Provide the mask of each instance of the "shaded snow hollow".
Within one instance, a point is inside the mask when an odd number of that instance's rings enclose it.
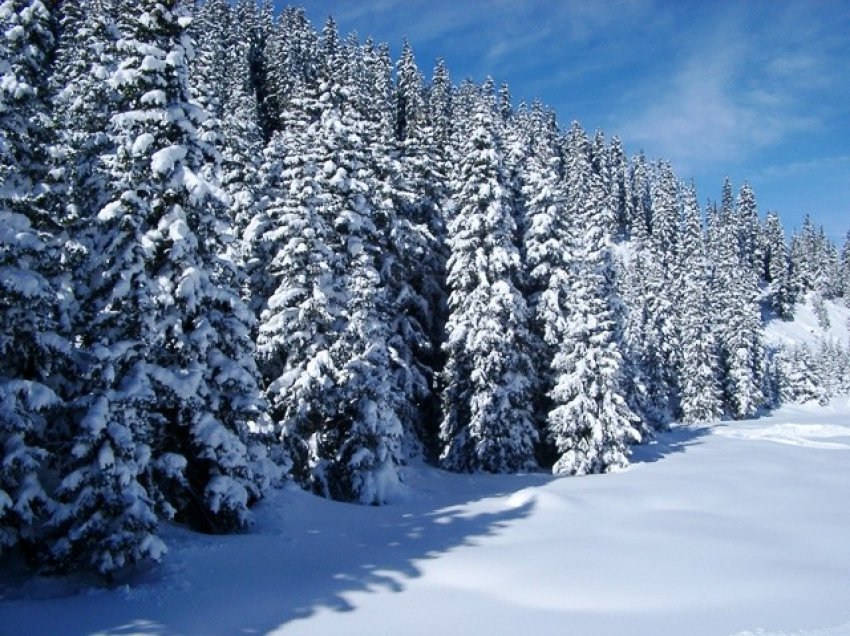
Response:
[[[545,634],[737,636],[850,636],[850,401],[843,399],[828,407],[792,406],[761,420],[679,428],[636,450],[633,465],[626,471],[609,475],[558,479],[545,475],[455,475],[424,467],[410,468],[407,477],[412,490],[405,500],[380,508],[334,503],[293,489],[277,492],[255,508],[253,530],[237,536],[203,536],[172,526],[163,533],[170,550],[163,564],[137,573],[114,589],[84,588],[88,581],[33,579],[7,568],[0,577],[0,632],[7,634],[141,634],[148,635],[315,634]]]

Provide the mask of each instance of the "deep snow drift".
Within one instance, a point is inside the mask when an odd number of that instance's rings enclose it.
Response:
[[[827,407],[789,406],[762,420],[678,428],[649,445],[636,448],[631,469],[610,475],[557,479],[541,474],[518,476],[454,475],[423,467],[408,470],[409,497],[382,508],[333,503],[293,489],[276,493],[256,508],[252,532],[235,536],[204,536],[173,527],[164,534],[171,551],[162,565],[136,574],[113,589],[85,589],[85,582],[27,578],[19,571],[0,571],[0,631],[4,634],[386,634],[483,633],[709,635],[850,635],[850,403],[846,398]]]

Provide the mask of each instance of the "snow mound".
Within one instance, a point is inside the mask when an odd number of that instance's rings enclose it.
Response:
[[[715,433],[723,436],[745,440],[768,441],[779,443],[819,449],[850,449],[850,430],[845,426],[826,424],[779,423],[763,427],[731,425],[727,428],[715,428]],[[829,441],[822,440],[834,440],[841,437],[847,442]]]

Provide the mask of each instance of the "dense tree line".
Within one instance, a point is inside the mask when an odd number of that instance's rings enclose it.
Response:
[[[386,46],[339,35],[332,19],[317,33],[300,9],[210,0],[198,6],[178,0],[2,0],[0,18],[0,550],[20,549],[41,572],[95,569],[106,576],[140,560],[158,560],[166,548],[156,534],[161,520],[173,519],[212,533],[245,528],[249,506],[283,478],[335,499],[381,504],[398,488],[404,464],[421,457],[454,471],[512,472],[548,468],[559,474],[599,473],[627,466],[630,447],[672,422],[743,418],[785,401],[825,399],[848,391],[849,351],[828,341],[817,351],[764,347],[764,316],[792,319],[795,305],[808,298],[826,327],[826,300],[850,299],[850,251],[839,249],[808,219],[788,243],[777,215],[760,218],[752,188],[725,183],[720,201],[700,206],[694,184],[681,184],[667,162],[627,156],[619,139],[560,126],[542,103],[513,105],[506,85],[453,83],[441,61],[426,82],[407,43],[395,63]]]

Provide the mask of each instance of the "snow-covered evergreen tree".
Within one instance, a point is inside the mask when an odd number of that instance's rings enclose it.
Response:
[[[100,156],[110,151],[109,140],[106,130],[115,96],[113,90],[106,81],[115,66],[115,42],[117,38],[113,17],[114,7],[111,0],[84,0],[82,3],[62,3],[61,31],[51,82],[52,104],[55,132],[50,155],[50,182],[57,215],[68,225],[95,212],[104,201],[103,182],[98,171]],[[84,237],[74,236],[77,241]]]
[[[647,368],[645,364],[646,346],[647,309],[645,299],[646,280],[645,273],[647,267],[648,257],[645,251],[639,249],[620,261],[621,275],[618,279],[618,294],[622,300],[623,310],[622,340],[624,388],[627,402],[632,410],[640,419],[639,430],[643,438],[650,437],[655,430],[666,425],[668,415],[665,403],[663,412],[651,398],[648,387]]]
[[[570,252],[571,248],[567,213],[565,207],[565,192],[561,178],[560,159],[556,147],[544,132],[538,129],[534,135],[531,153],[525,163],[524,193],[527,208],[523,241],[524,245],[528,303],[532,318],[532,351],[540,382],[535,403],[538,419],[544,420],[551,406],[547,395],[554,386],[555,380],[551,367],[556,353],[566,335],[566,325],[570,310],[568,302]]]
[[[193,46],[186,31],[189,21],[176,0],[168,2],[147,1],[120,8],[118,64],[109,81],[119,96],[108,130],[114,152],[104,158],[110,200],[96,216],[99,239],[92,258],[100,258],[85,309],[91,320],[82,340],[95,354],[102,384],[99,389],[122,439],[104,439],[115,434],[111,427],[84,424],[90,417],[80,420],[80,435],[88,435],[91,446],[111,444],[116,455],[125,455],[125,435],[151,447],[148,455],[137,448],[134,457],[152,500],[162,515],[175,514],[213,532],[245,526],[248,505],[261,496],[273,473],[263,455],[262,434],[269,432],[258,390],[250,333],[251,317],[228,280],[229,263],[222,263],[216,234],[219,229],[219,188],[203,178],[205,163],[214,159],[213,148],[198,137],[198,128],[206,115],[189,97],[188,66]],[[75,457],[81,465],[92,461],[88,452]],[[90,408],[101,409],[99,397]]]
[[[816,231],[811,218],[807,215],[804,219],[802,228],[792,236],[789,259],[789,263],[791,279],[791,285],[794,302],[802,301],[807,293],[815,289],[815,284],[818,266],[817,260],[817,240]]]
[[[254,293],[263,296],[258,339],[258,363],[263,375],[273,419],[281,424],[284,444],[295,461],[296,478],[307,480],[309,429],[320,426],[323,395],[335,382],[328,351],[342,316],[345,300],[340,285],[340,265],[334,256],[331,244],[334,234],[328,218],[321,213],[319,174],[314,148],[309,145],[315,138],[302,131],[303,137],[279,133],[272,138],[266,153],[267,161],[277,163],[278,170],[265,170],[275,181],[273,188],[267,188],[269,201],[265,208],[266,222],[256,238],[270,253],[270,260],[260,267],[267,280],[268,293],[254,285]]]
[[[821,378],[813,355],[807,346],[802,345],[789,349],[782,347],[773,355],[773,366],[775,370],[777,390],[777,397],[780,403],[804,403],[812,401],[820,401],[824,398],[825,394]]]
[[[610,233],[615,221],[606,199],[600,176],[592,171],[586,134],[576,122],[568,133],[565,171],[567,198],[566,209],[571,221],[570,275],[560,292],[565,294],[570,311],[566,323],[565,337],[560,343],[552,365],[556,382],[550,394],[553,406],[547,417],[547,431],[559,454],[552,471],[558,474],[579,474],[604,472],[624,467],[628,462],[628,444],[641,438],[635,426],[637,419],[626,403],[622,386],[622,360],[616,315],[615,280]]]
[[[840,278],[840,284],[841,294],[846,305],[850,306],[850,232],[848,232],[843,245],[841,255]]]
[[[682,305],[680,311],[681,320],[682,350],[680,374],[682,420],[687,422],[710,421],[719,419],[722,414],[721,393],[718,380],[718,366],[717,351],[712,324],[711,308],[708,296],[710,288],[700,213],[694,186],[692,185],[683,192],[684,221],[685,225],[681,250],[681,260],[683,280]]]
[[[610,172],[611,206],[615,213],[619,230],[618,237],[629,237],[634,216],[633,202],[630,189],[631,183],[629,176],[629,163],[624,151],[619,137],[613,136],[608,151],[608,163]]]
[[[51,512],[51,493],[45,488],[44,475],[51,462],[49,443],[57,436],[50,424],[64,409],[62,390],[72,371],[70,346],[65,336],[67,326],[57,284],[61,229],[50,208],[46,180],[50,114],[47,107],[48,65],[54,49],[53,22],[57,18],[41,0],[6,0],[0,4],[0,194],[0,551],[18,544],[19,540],[38,543],[42,520]]]
[[[763,247],[759,238],[760,223],[754,193],[749,183],[744,183],[741,187],[735,205],[734,218],[741,256],[743,263],[756,270],[756,274],[760,275]]]
[[[723,217],[720,222],[713,292],[716,304],[715,313],[718,343],[720,348],[721,374],[726,404],[734,418],[751,417],[762,404],[764,398],[761,387],[763,367],[762,328],[756,274],[742,258],[735,224]]]
[[[764,267],[762,276],[769,286],[771,307],[778,316],[786,320],[793,317],[793,303],[787,249],[784,233],[779,217],[774,213],[768,213],[765,224],[763,244],[764,254]]]
[[[271,264],[276,287],[263,314],[259,345],[262,362],[277,420],[282,421],[284,440],[294,451],[296,475],[318,492],[335,498],[372,503],[383,503],[399,479],[397,468],[403,462],[402,445],[405,430],[399,416],[407,396],[396,383],[409,361],[394,354],[392,327],[396,304],[384,274],[391,228],[395,227],[393,200],[382,187],[376,164],[381,124],[388,120],[367,107],[365,74],[381,72],[373,64],[384,64],[387,79],[390,68],[368,47],[361,48],[353,40],[341,45],[332,22],[327,23],[323,36],[322,96],[307,109],[317,114],[317,119],[302,118],[288,133],[275,137],[271,159],[283,162],[277,196],[268,209],[270,221],[264,240],[280,246]]]
[[[667,394],[666,399],[675,402],[676,384],[675,371],[680,364],[681,338],[676,312],[682,304],[681,294],[683,273],[681,269],[681,211],[679,186],[669,163],[661,162],[657,167],[650,189],[652,212],[651,237],[648,244],[651,256],[650,278],[648,283],[654,297],[649,304],[650,320],[659,346],[661,367],[658,371],[659,389]],[[672,312],[666,306],[668,302],[672,305]]]
[[[630,196],[631,203],[629,207],[631,214],[628,222],[630,238],[640,245],[647,245],[649,240],[649,228],[651,212],[650,185],[649,173],[646,158],[641,152],[632,160]]]
[[[453,87],[451,83],[449,72],[443,59],[439,59],[435,65],[428,93],[428,108],[429,122],[434,132],[434,139],[436,147],[445,151],[450,150],[450,141],[452,137],[452,105]],[[441,166],[443,174],[447,174],[446,165]]]
[[[329,183],[335,224],[344,247],[345,289],[348,296],[347,323],[331,353],[340,371],[340,409],[325,432],[320,449],[330,461],[327,467],[327,491],[335,498],[378,504],[387,501],[400,481],[399,465],[404,463],[403,445],[406,430],[403,414],[411,411],[404,405],[421,382],[410,367],[411,360],[402,340],[395,341],[392,326],[396,313],[396,299],[385,273],[390,252],[389,229],[397,225],[394,198],[397,175],[396,163],[387,160],[389,139],[393,136],[393,112],[390,101],[391,61],[383,46],[377,50],[368,41],[362,48],[350,41],[346,43],[343,80],[332,97],[338,107],[329,109],[325,132],[331,154],[334,171]]]
[[[394,330],[401,340],[399,349],[410,351],[411,365],[417,368],[427,384],[409,403],[417,412],[407,416],[430,453],[435,450],[437,432],[428,420],[438,417],[439,405],[435,384],[436,376],[442,365],[440,350],[447,311],[445,282],[446,246],[445,212],[449,196],[444,167],[444,153],[437,147],[424,93],[424,84],[408,45],[403,51],[398,66],[396,96],[396,120],[398,126],[403,121],[403,138],[399,140],[399,163],[395,183],[389,195],[396,200],[395,224],[390,230],[391,269],[388,273],[390,285],[397,304]],[[392,170],[380,170],[388,175]]]
[[[534,451],[538,436],[531,413],[532,389],[536,382],[528,345],[528,309],[518,286],[520,259],[515,236],[514,217],[508,203],[505,174],[496,129],[494,108],[486,92],[475,97],[456,174],[452,182],[452,192],[457,208],[449,223],[449,244],[451,251],[448,263],[449,315],[445,348],[448,359],[444,375],[444,417],[439,434],[444,445],[440,460],[445,468],[460,471],[513,472],[535,467]]]

